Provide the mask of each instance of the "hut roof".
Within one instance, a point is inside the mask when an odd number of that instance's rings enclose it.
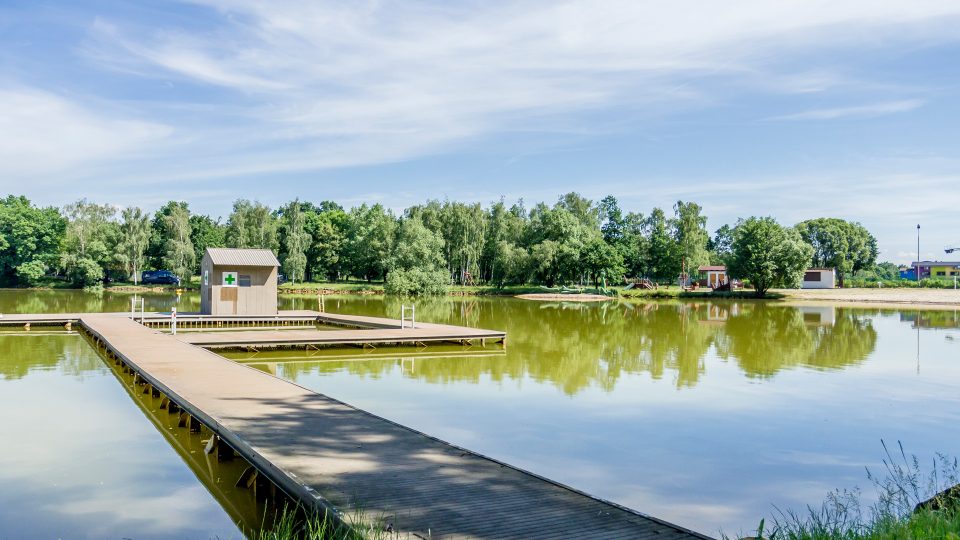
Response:
[[[210,257],[213,264],[217,266],[244,266],[267,267],[278,267],[279,263],[272,251],[268,249],[215,248],[207,247],[206,252]]]

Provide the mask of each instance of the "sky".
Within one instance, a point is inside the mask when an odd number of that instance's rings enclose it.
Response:
[[[638,0],[371,1],[215,0],[168,2],[4,0],[0,5],[0,193],[24,194],[37,204],[60,206],[80,198],[153,210],[170,199],[189,201],[192,211],[226,217],[235,198],[255,199],[274,207],[292,199],[383,204],[397,211],[432,198],[488,203],[498,200],[553,203],[563,192],[576,191],[594,200],[613,193],[624,209],[643,213],[684,200],[702,204],[711,231],[744,216],[770,215],[787,225],[818,216],[860,221],[878,237],[881,259],[904,263],[917,257],[917,224],[921,225],[921,258],[948,260],[942,249],[960,245],[960,68],[960,2],[953,0],[747,0],[657,2]]]

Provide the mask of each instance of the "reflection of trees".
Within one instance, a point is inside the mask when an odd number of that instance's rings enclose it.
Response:
[[[9,289],[0,291],[0,313],[77,313],[100,312],[129,312],[131,304],[131,299],[135,298],[138,311],[141,295],[145,300],[145,311],[169,311],[171,307],[177,306],[179,312],[199,311],[199,297],[197,293],[185,293],[177,304],[175,294],[171,292],[138,294],[118,292],[92,292],[77,290],[26,290]]]
[[[760,304],[744,305],[739,314],[729,318],[724,327],[723,338],[719,341],[718,352],[723,357],[733,357],[749,376],[770,377],[785,368],[804,366],[822,369],[836,369],[862,362],[875,348],[877,336],[871,319],[863,317],[857,312],[847,309],[836,308],[835,322],[829,325],[813,324],[806,322],[800,309],[795,307]]]
[[[570,395],[592,386],[610,391],[624,374],[646,373],[655,379],[670,377],[678,388],[694,386],[706,370],[706,358],[712,347],[720,357],[733,359],[749,376],[770,377],[783,369],[804,366],[820,369],[835,369],[861,362],[875,349],[876,335],[870,316],[880,312],[855,309],[837,308],[828,322],[806,320],[801,308],[753,302],[681,302],[580,304],[564,302],[545,303],[498,298],[441,298],[417,300],[417,320],[507,330],[509,347],[505,356],[458,358],[454,355],[415,362],[415,369],[403,369],[406,375],[433,383],[518,380],[528,378],[554,384]],[[131,294],[96,294],[77,291],[0,291],[0,312],[33,312],[128,311]],[[280,373],[294,379],[299,373],[345,371],[362,376],[378,377],[398,368],[399,360],[413,350],[381,349],[392,353],[386,359],[285,364]],[[41,348],[28,358],[17,354],[7,340],[0,340],[0,375],[20,377],[34,367],[53,367],[65,353],[58,339],[30,338]],[[402,299],[373,297],[327,297],[326,307],[330,311],[397,318]],[[146,295],[146,310],[167,310],[175,303],[173,293]],[[316,297],[281,297],[281,309],[316,309]],[[177,308],[181,311],[196,310],[196,294],[187,294]],[[257,355],[263,361],[300,354],[289,350]],[[464,348],[431,346],[427,352],[460,351]],[[67,354],[73,359],[84,355]]]
[[[815,349],[808,360],[807,365],[818,368],[829,369],[838,369],[843,367],[860,363],[875,350],[877,336],[876,331],[873,327],[871,319],[862,317],[846,309],[838,309],[836,322],[832,327],[818,329]]]
[[[508,355],[495,357],[434,359],[417,363],[412,375],[430,382],[479,381],[483,376],[498,381],[528,377],[538,381],[555,383],[571,395],[593,384],[610,391],[622,374],[647,372],[657,379],[673,371],[678,386],[693,386],[704,369],[703,359],[718,329],[697,323],[698,308],[678,303],[663,303],[642,305],[544,303],[498,299],[437,299],[417,302],[418,320],[503,329],[508,332]],[[292,364],[285,365],[280,373],[294,379],[297,373],[319,370],[325,372],[342,370],[359,375],[378,376],[396,368],[397,360],[379,360],[364,362],[335,362]],[[361,299],[346,306],[351,313],[386,315],[399,311],[400,300]],[[291,351],[259,354],[258,358],[267,361],[272,357],[290,357]],[[403,352],[398,350],[396,358],[404,357]]]
[[[910,323],[913,328],[960,328],[960,310],[918,310],[909,312],[903,311],[899,312],[900,321]]]
[[[449,357],[416,361],[414,370],[399,359],[412,356],[412,350],[392,349],[388,359],[285,364],[280,374],[295,379],[299,373],[345,371],[359,376],[378,377],[402,368],[404,375],[439,384],[456,381],[477,382],[485,377],[497,382],[527,378],[552,383],[572,395],[592,385],[610,391],[623,374],[647,373],[654,378],[671,377],[678,388],[694,386],[707,369],[705,360],[712,346],[720,357],[733,359],[749,376],[771,377],[781,370],[801,366],[823,369],[840,368],[863,361],[875,348],[876,334],[871,321],[861,310],[839,309],[830,311],[828,319],[812,318],[796,307],[749,302],[665,302],[642,304],[606,304],[547,303],[485,298],[417,300],[418,320],[507,330],[509,347],[505,356],[457,358],[453,352]],[[395,299],[366,298],[342,302],[339,311],[362,314],[394,317],[402,301]],[[256,357],[268,362],[272,355],[289,358],[297,352],[261,353]],[[433,353],[464,350],[458,347],[442,348],[433,345],[426,350]]]
[[[99,357],[84,339],[76,335],[41,334],[38,329],[38,335],[27,336],[21,335],[5,335],[0,331],[0,379],[10,380],[23,378],[31,372],[40,370],[47,371],[55,369],[64,374],[78,376],[103,367]]]

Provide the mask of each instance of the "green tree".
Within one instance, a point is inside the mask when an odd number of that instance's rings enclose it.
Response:
[[[626,230],[627,224],[621,209],[617,200],[613,195],[609,195],[600,201],[598,209],[601,220],[601,224],[600,228],[604,241],[611,245],[616,246],[622,245],[626,240]]]
[[[501,240],[494,249],[492,256],[491,273],[491,281],[500,288],[507,284],[521,284],[529,281],[529,270],[530,262],[527,250],[508,241]]]
[[[599,287],[600,282],[609,279],[617,282],[622,279],[624,270],[622,255],[616,248],[598,237],[588,242],[582,251],[580,264],[595,287]]]
[[[679,250],[674,238],[670,233],[669,225],[663,210],[655,207],[645,222],[648,239],[645,261],[646,273],[652,278],[658,280],[674,280],[679,273],[680,269],[679,258],[677,254]]]
[[[783,227],[770,217],[752,217],[739,223],[734,230],[728,272],[734,278],[747,279],[754,288],[757,296],[762,298],[772,287],[798,287],[813,253],[813,248],[804,242],[795,229]]]
[[[512,283],[522,272],[517,273],[515,265],[519,249],[525,257],[526,252],[520,245],[523,239],[526,222],[525,213],[522,209],[522,202],[515,205],[509,210],[502,199],[490,207],[487,212],[487,231],[481,258],[481,274],[484,280],[493,280],[498,286],[502,286],[508,281]],[[512,268],[499,268],[503,264],[509,264]]]
[[[405,295],[437,295],[446,293],[449,277],[443,256],[443,239],[436,233],[427,228],[419,218],[409,218],[401,223],[388,265],[389,269],[385,284],[385,290],[388,294]]]
[[[115,256],[117,260],[123,267],[127,276],[136,284],[140,274],[146,262],[146,251],[149,246],[151,234],[150,217],[137,207],[127,207],[121,213],[120,235]]]
[[[551,240],[545,240],[532,247],[530,253],[531,269],[534,276],[539,282],[549,287],[553,287],[562,277],[562,266],[560,253],[561,249],[559,242]]]
[[[226,227],[220,223],[220,218],[215,220],[209,216],[205,215],[192,214],[189,219],[190,227],[190,240],[194,248],[195,256],[194,273],[199,273],[199,266],[208,247],[226,247]]]
[[[99,205],[82,199],[64,207],[64,214],[68,221],[65,239],[65,249],[61,256],[61,265],[73,283],[79,286],[92,286],[102,282],[105,275],[104,269],[111,257],[111,247],[115,244],[114,239],[117,231],[111,222],[116,210],[110,205]]]
[[[733,230],[727,223],[716,230],[714,236],[710,240],[707,247],[710,254],[711,263],[726,264],[726,260],[730,256],[733,237]]]
[[[484,247],[487,224],[486,217],[482,208],[479,204],[469,205],[448,202],[444,206],[444,241],[450,256],[448,260],[448,268],[460,284],[465,283],[468,271],[471,275],[479,275],[479,262]]]
[[[277,224],[276,219],[269,207],[257,201],[252,202],[245,199],[239,199],[233,203],[233,210],[227,221],[226,242],[229,247],[240,248],[255,248],[270,249],[276,252],[279,246],[277,239]]]
[[[282,211],[285,227],[284,241],[285,249],[285,255],[283,263],[284,273],[294,282],[304,279],[307,262],[306,251],[309,247],[312,239],[305,229],[305,215],[298,199],[287,205]]]
[[[307,260],[306,279],[313,279],[324,278],[337,280],[346,275],[349,270],[348,266],[349,260],[346,252],[347,236],[351,228],[351,215],[344,212],[341,207],[322,203],[319,207],[305,207],[305,232],[311,236],[312,240],[306,252]]]
[[[646,223],[645,217],[639,213],[629,212],[624,218],[623,229],[624,239],[620,245],[620,249],[624,262],[625,272],[632,277],[636,277],[648,274],[646,270],[646,258],[650,247],[649,238],[645,235]]]
[[[164,266],[168,268],[185,283],[189,283],[196,261],[196,255],[191,239],[190,215],[185,205],[181,206],[177,205],[172,208],[169,214],[165,218],[165,228],[169,235],[166,241],[166,254],[163,260]]]
[[[813,249],[811,264],[816,267],[831,267],[836,269],[840,287],[844,287],[844,277],[861,270],[872,268],[876,261],[878,252],[875,238],[862,225],[835,218],[818,218],[799,223],[795,227],[802,237]]]
[[[155,269],[162,269],[165,264],[165,260],[167,256],[167,244],[172,234],[167,228],[167,217],[173,212],[176,207],[189,212],[189,207],[187,202],[183,201],[174,201],[170,200],[154,213],[151,223],[151,234],[150,241],[147,251],[147,255],[150,265]]]
[[[348,232],[345,252],[348,256],[351,273],[368,281],[384,278],[388,267],[390,257],[393,250],[393,242],[397,224],[393,214],[379,204],[371,206],[364,204],[350,210],[350,228]]]
[[[35,208],[26,197],[10,195],[0,201],[0,285],[35,285],[43,276],[48,268],[55,265],[59,258],[61,245],[64,240],[66,221],[56,208]]]
[[[598,207],[594,206],[592,201],[582,197],[579,193],[571,192],[561,196],[554,208],[562,208],[569,212],[585,227],[594,230],[599,229],[600,223],[600,213]]]
[[[706,227],[706,217],[702,215],[702,208],[694,203],[686,203],[678,200],[674,207],[675,216],[671,223],[674,237],[681,261],[681,270],[689,276],[694,274],[699,266],[709,264],[709,255],[707,248],[709,237]]]

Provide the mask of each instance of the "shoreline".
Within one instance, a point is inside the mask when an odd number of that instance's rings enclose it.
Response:
[[[567,295],[544,292],[537,287],[522,286],[499,289],[494,287],[452,288],[443,297],[514,297],[531,300],[601,301],[608,300],[637,302],[667,300],[740,300],[787,303],[839,303],[870,308],[885,307],[920,307],[930,309],[943,309],[960,308],[960,290],[950,289],[900,288],[793,289],[774,289],[764,298],[756,298],[748,291],[738,291],[734,293],[713,293],[708,290],[696,291],[682,291],[666,288],[641,292],[635,291],[610,297],[599,295]],[[384,296],[385,292],[380,284],[346,284],[325,284],[314,287],[279,288],[278,293],[282,295],[321,295]],[[131,293],[173,293],[179,289],[186,293],[193,293],[199,289],[194,287],[117,285],[102,288],[106,292]],[[38,291],[80,291],[84,290],[62,287],[35,287],[31,288],[0,288],[0,290],[25,292]]]
[[[847,304],[856,304],[868,307],[876,307],[886,305],[899,307],[908,306],[924,306],[932,308],[960,308],[960,290],[948,289],[900,288],[848,288],[846,289],[817,289],[781,290],[772,291],[783,295],[785,300],[817,302],[841,302]]]

